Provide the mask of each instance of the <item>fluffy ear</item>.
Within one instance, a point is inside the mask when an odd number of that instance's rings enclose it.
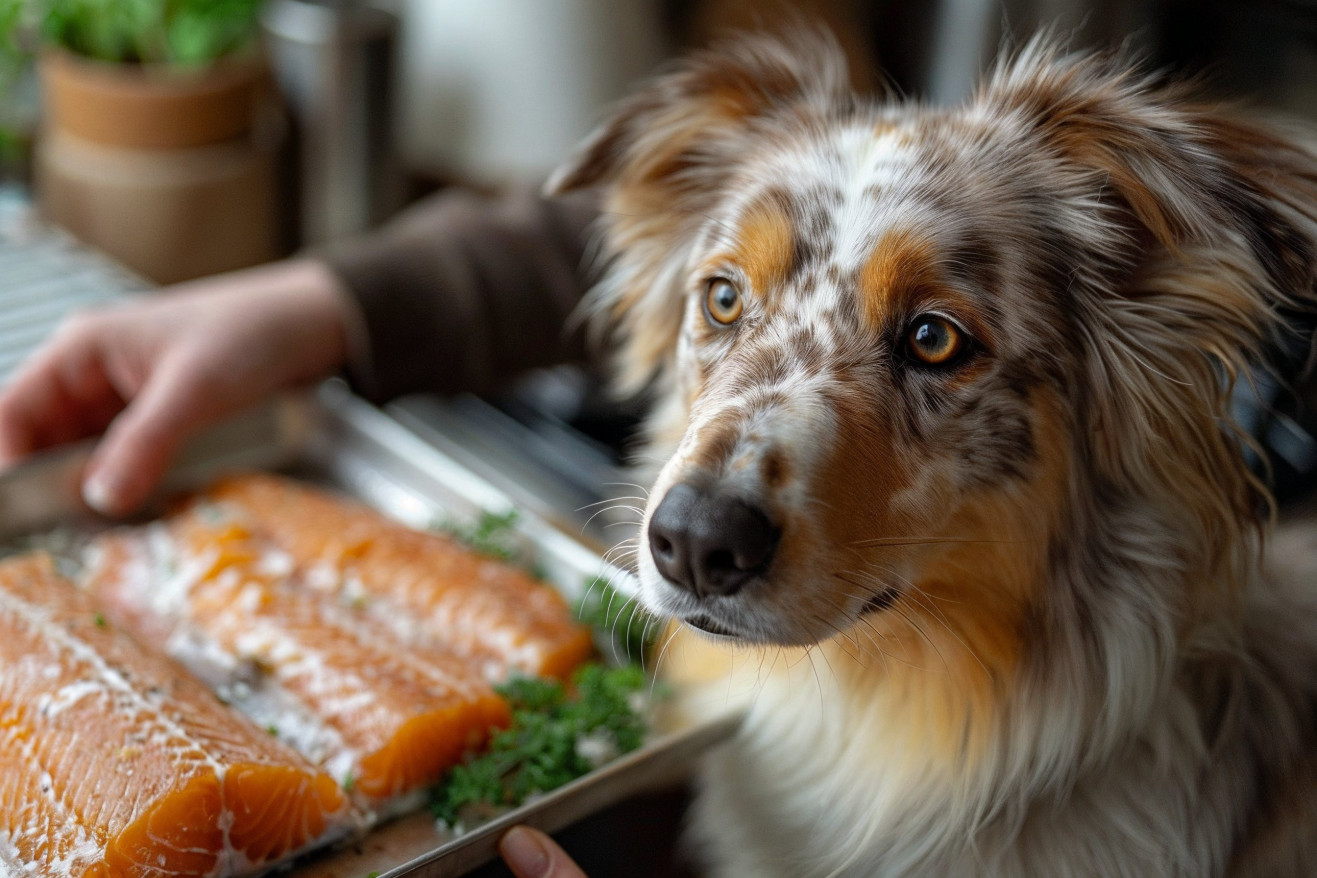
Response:
[[[1099,198],[1109,207],[1125,212],[1144,239],[1181,258],[1186,248],[1239,249],[1252,261],[1258,292],[1273,306],[1289,300],[1304,300],[1308,307],[1317,291],[1317,244],[1313,243],[1317,208],[1317,155],[1262,125],[1243,120],[1229,107],[1197,101],[1189,85],[1164,84],[1119,54],[1067,56],[1042,36],[996,70],[977,100],[996,111],[1023,120],[1036,138],[1071,167],[1085,171],[1100,184]]]
[[[1069,254],[1065,294],[1079,326],[1085,372],[1080,430],[1101,476],[1119,491],[1161,490],[1169,505],[1199,520],[1203,555],[1224,562],[1257,511],[1257,485],[1243,464],[1237,439],[1220,429],[1228,420],[1227,383],[1275,345],[1294,344],[1297,315],[1310,330],[1317,307],[1317,155],[1263,126],[1235,116],[1228,108],[1195,101],[1188,87],[1163,85],[1119,57],[1066,56],[1045,41],[1036,41],[996,72],[977,99],[997,117],[1019,121],[1027,137],[1053,157],[1056,188],[1069,206],[1067,237],[1078,242],[1078,252]]]
[[[621,103],[550,178],[545,191],[551,195],[594,186],[603,188],[604,257],[612,259],[608,273],[586,305],[613,328],[618,349],[618,385],[621,392],[636,392],[660,372],[675,351],[682,311],[682,298],[675,286],[684,281],[685,261],[696,230],[723,192],[730,175],[752,145],[751,134],[775,123],[827,113],[851,102],[845,59],[830,37],[818,31],[802,31],[788,43],[762,36],[745,38],[687,58]]]
[[[586,138],[547,182],[546,193],[556,194],[598,185],[689,182],[702,171],[717,175],[721,164],[734,159],[736,142],[751,120],[762,117],[831,108],[850,97],[845,58],[830,35],[818,30],[802,30],[788,42],[767,36],[746,36],[715,48],[689,56],[618,105],[607,120]]]

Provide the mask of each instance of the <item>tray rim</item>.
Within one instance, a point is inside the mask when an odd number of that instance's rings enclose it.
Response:
[[[314,456],[314,443],[332,441],[334,430],[353,432],[388,449],[407,465],[416,467],[481,509],[498,513],[517,510],[516,531],[536,547],[585,568],[593,567],[623,594],[635,593],[635,575],[602,557],[597,550],[526,507],[384,411],[351,393],[343,384],[331,381],[307,391],[288,394],[213,425],[187,444],[152,497],[155,501],[201,484],[221,472],[236,469],[280,469]],[[727,711],[653,735],[640,749],[624,755],[575,780],[378,873],[381,878],[457,876],[497,857],[497,839],[512,825],[526,824],[552,833],[630,796],[680,780],[703,752],[732,736],[743,720],[744,712],[729,705]],[[82,502],[77,484],[96,443],[85,440],[39,453],[0,472],[0,541],[74,522],[97,527],[115,524],[92,513]],[[284,460],[267,455],[253,465],[224,444],[232,438],[270,427],[286,445]],[[281,868],[277,874],[299,878],[340,853],[333,844]],[[56,488],[60,496],[32,493],[42,485]],[[24,528],[23,515],[33,524]],[[550,583],[563,592],[562,583]],[[671,773],[661,778],[660,768]]]

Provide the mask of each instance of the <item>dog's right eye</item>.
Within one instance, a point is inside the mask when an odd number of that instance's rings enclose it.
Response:
[[[721,326],[727,326],[735,322],[741,315],[744,307],[738,288],[727,278],[713,278],[708,284],[705,305],[706,312],[711,321]]]
[[[937,315],[924,315],[915,321],[907,337],[907,345],[914,356],[922,363],[933,366],[943,366],[952,364],[965,349],[965,340],[962,332],[949,320]]]

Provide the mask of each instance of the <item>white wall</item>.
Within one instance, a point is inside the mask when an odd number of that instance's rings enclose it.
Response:
[[[398,5],[403,18],[399,129],[403,159],[412,167],[490,182],[544,176],[599,119],[604,106],[620,96],[663,57],[656,0],[403,0]]]

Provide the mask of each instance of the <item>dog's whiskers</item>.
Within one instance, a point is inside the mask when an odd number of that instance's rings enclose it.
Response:
[[[973,648],[961,637],[943,611],[932,603],[933,597],[913,582],[888,567],[880,565],[874,565],[904,585],[900,595],[907,598],[919,609],[946,631],[986,673],[991,673],[986,664]],[[918,627],[910,616],[898,609],[898,614],[917,629],[927,642],[938,651],[939,658],[946,664],[945,659],[924,630]],[[883,580],[871,573],[859,572],[878,584],[883,584]]]
[[[583,531],[597,517],[602,514],[624,510],[628,510],[633,512],[638,516],[638,520],[643,518],[643,511],[638,507],[619,502],[608,501],[613,504],[604,506],[591,514],[581,526]]]
[[[604,499],[583,505],[575,509],[576,512],[581,512],[597,506],[603,506],[628,500],[632,500],[643,503],[647,501],[648,497],[634,496],[619,496]]]
[[[620,482],[610,482],[602,483],[602,487],[615,487],[613,486],[634,488],[643,495],[643,499],[647,500],[650,495],[650,490],[642,485],[636,483]]]
[[[804,658],[808,661],[816,686],[819,698],[819,708],[821,713],[826,711],[826,697],[821,679],[813,660],[814,650],[818,644],[813,644],[805,648],[804,654]]]

